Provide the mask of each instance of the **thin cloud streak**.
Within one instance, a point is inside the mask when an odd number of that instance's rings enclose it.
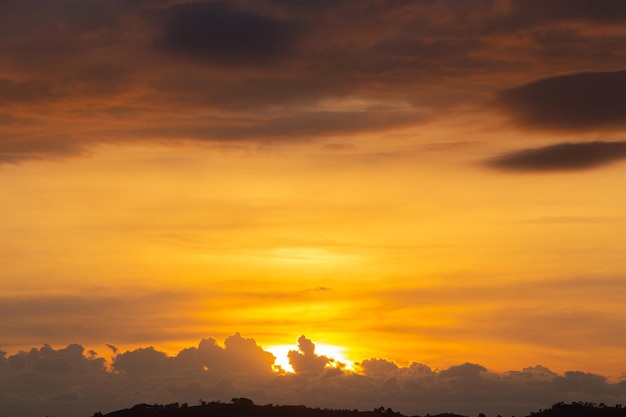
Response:
[[[577,171],[602,167],[626,159],[626,141],[612,142],[595,141],[582,143],[564,143],[537,148],[526,149],[515,151],[493,158],[487,162],[488,166],[503,170],[529,172],[562,171]]]

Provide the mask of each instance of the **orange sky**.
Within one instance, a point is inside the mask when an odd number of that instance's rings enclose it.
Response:
[[[48,343],[57,348],[76,342],[111,360],[106,342],[125,352],[150,345],[172,355],[210,336],[222,341],[237,332],[271,351],[278,345],[294,345],[302,334],[321,345],[341,347],[346,360],[385,359],[405,367],[416,361],[441,370],[470,361],[498,373],[540,364],[559,374],[573,369],[601,375],[616,383],[625,373],[626,197],[624,193],[626,109],[625,5],[615,1],[401,1],[289,2],[273,1],[69,1],[56,3],[3,1],[0,19],[0,349],[9,355]]]

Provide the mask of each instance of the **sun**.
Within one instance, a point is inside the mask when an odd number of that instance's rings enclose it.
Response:
[[[319,356],[325,356],[335,361],[328,364],[327,367],[332,368],[341,368],[347,370],[353,370],[354,366],[354,362],[347,358],[346,353],[348,349],[340,346],[320,343],[315,343],[315,354]],[[289,351],[293,350],[297,350],[297,346],[293,345],[273,345],[271,346],[264,347],[265,350],[271,352],[276,358],[274,365],[276,371],[280,372],[281,370],[290,373],[294,373],[294,370],[289,362],[288,355]]]

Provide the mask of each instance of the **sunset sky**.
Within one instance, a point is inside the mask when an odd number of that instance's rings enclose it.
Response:
[[[185,397],[224,400],[239,394],[260,401],[357,408],[384,404],[405,413],[474,412],[476,377],[499,399],[483,410],[525,412],[562,400],[626,401],[626,2],[619,0],[231,0],[1,0],[0,5],[0,363],[0,405],[20,416],[71,409],[78,416],[143,402],[161,402]],[[410,395],[417,373],[458,394],[416,399]],[[360,395],[332,398],[306,385],[324,373],[343,380],[320,388],[351,387]],[[212,375],[181,377],[180,364]],[[509,381],[554,382],[525,390]],[[185,353],[202,354],[205,361],[185,361]],[[365,380],[381,394],[368,398]],[[150,367],[163,371],[149,377],[141,373]],[[169,389],[195,381],[194,389]]]

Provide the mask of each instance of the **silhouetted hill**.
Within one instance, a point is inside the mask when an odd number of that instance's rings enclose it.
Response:
[[[571,404],[559,403],[555,404],[551,408],[531,413],[531,417],[622,417],[626,416],[626,408],[623,408],[621,404],[619,404],[613,407],[602,404],[576,402]]]
[[[380,407],[372,411],[364,411],[341,409],[337,410],[331,409],[310,408],[303,405],[292,406],[264,405],[255,405],[251,400],[244,398],[235,398],[232,403],[212,402],[203,402],[199,405],[191,406],[176,403],[164,405],[139,404],[131,408],[112,412],[107,414],[95,413],[92,417],[407,417],[389,408]],[[453,414],[441,414],[433,417],[467,417]]]
[[[203,402],[199,405],[190,406],[176,403],[164,405],[139,404],[131,408],[115,411],[107,414],[95,413],[92,417],[407,417],[388,408],[380,407],[371,411],[364,411],[341,409],[330,409],[310,408],[303,405],[292,406],[264,405],[256,405],[250,400],[246,398],[235,398],[232,403],[214,402]],[[613,407],[600,404],[576,402],[571,404],[557,403],[550,408],[531,413],[529,417],[626,417],[626,409],[620,404]],[[427,416],[430,417],[467,417],[461,415],[446,413]],[[479,417],[486,417],[481,413]]]

